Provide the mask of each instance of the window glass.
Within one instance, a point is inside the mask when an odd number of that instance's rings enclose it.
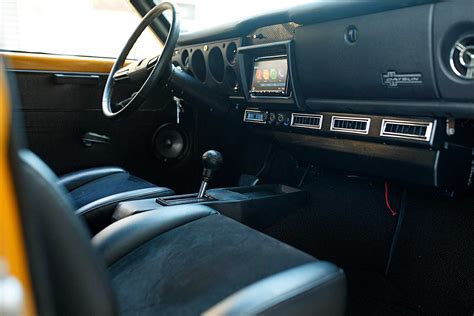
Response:
[[[116,58],[139,23],[140,17],[129,4],[127,0],[0,0],[0,50],[72,55]],[[161,53],[162,45],[148,28],[139,39],[129,55],[129,58],[136,59],[152,56]]]
[[[275,0],[183,0],[153,0],[154,4],[158,4],[165,1],[169,1],[177,6],[181,16],[181,33],[191,32],[220,25],[220,24],[235,23],[236,21],[248,18],[254,15],[258,15],[278,10],[286,9],[293,6],[323,0],[293,0],[289,1]]]

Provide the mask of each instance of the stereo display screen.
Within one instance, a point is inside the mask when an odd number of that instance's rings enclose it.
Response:
[[[288,64],[286,56],[282,56],[278,57],[268,57],[258,58],[254,60],[252,83],[250,92],[251,96],[277,96],[284,97],[288,96]]]

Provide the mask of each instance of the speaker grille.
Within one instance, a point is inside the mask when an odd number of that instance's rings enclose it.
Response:
[[[187,139],[186,134],[179,126],[172,124],[166,124],[161,126],[160,126],[154,134],[152,144],[153,148],[153,152],[156,157],[166,162],[177,161],[183,158],[187,150]]]

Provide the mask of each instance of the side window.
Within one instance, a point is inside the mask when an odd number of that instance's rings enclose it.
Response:
[[[116,58],[141,19],[128,2],[127,0],[0,0],[0,50],[82,56],[105,57]],[[129,55],[130,59],[139,59],[160,54],[163,46],[148,28],[141,36]]]

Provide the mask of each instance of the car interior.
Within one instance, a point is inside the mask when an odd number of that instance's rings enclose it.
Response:
[[[311,1],[257,14],[249,11],[245,18],[207,28],[183,31],[186,7],[163,1],[129,0],[141,19],[115,59],[0,50],[0,150],[2,191],[12,187],[12,207],[1,190],[5,212],[17,212],[21,243],[12,252],[24,251],[25,277],[18,277],[20,288],[7,282],[20,268],[0,254],[0,287],[9,299],[0,300],[1,315],[474,315],[474,0]],[[163,50],[140,60],[129,57],[142,33],[151,30]]]

